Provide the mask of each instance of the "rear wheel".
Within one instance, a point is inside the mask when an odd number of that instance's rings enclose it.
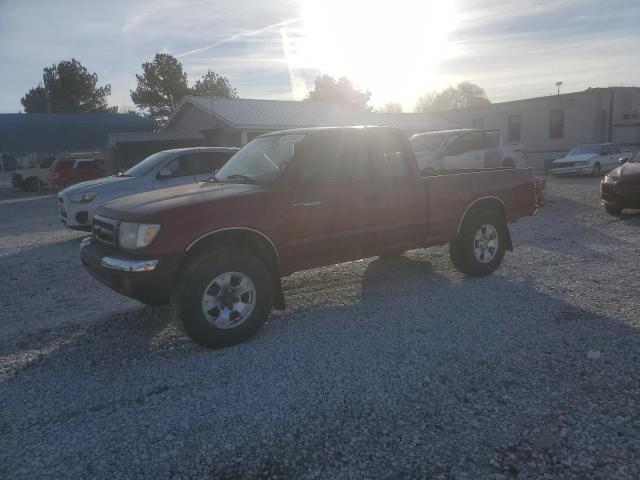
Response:
[[[483,276],[493,273],[500,265],[504,256],[508,240],[508,233],[506,224],[500,215],[492,211],[480,210],[473,213],[464,222],[457,238],[449,244],[450,257],[455,267],[464,274],[472,276]]]
[[[606,212],[612,215],[617,215],[621,213],[622,212],[622,208],[620,207],[609,205],[605,205],[605,208]]]
[[[273,303],[274,287],[271,273],[262,261],[250,253],[234,248],[224,248],[199,255],[192,260],[180,276],[177,289],[171,300],[172,313],[175,319],[181,322],[188,335],[199,344],[211,348],[220,348],[236,344],[249,339],[262,327],[270,312]]]

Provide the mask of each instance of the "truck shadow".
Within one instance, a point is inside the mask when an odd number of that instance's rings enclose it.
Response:
[[[386,462],[398,457],[417,434],[422,449],[430,445],[450,445],[447,451],[430,451],[431,458],[457,460],[470,445],[482,446],[502,464],[519,471],[534,456],[556,464],[562,477],[562,461],[576,454],[572,436],[599,438],[598,431],[614,425],[618,435],[589,454],[591,469],[627,452],[634,428],[616,418],[629,415],[629,399],[640,382],[640,372],[624,356],[640,349],[640,331],[617,318],[584,309],[543,292],[532,278],[516,280],[497,273],[489,277],[462,281],[437,251],[433,263],[422,251],[391,260],[369,260],[303,273],[287,280],[290,310],[272,315],[264,329],[250,342],[215,352],[196,347],[169,323],[168,309],[140,308],[125,314],[111,315],[98,324],[71,333],[71,339],[41,350],[36,361],[23,365],[3,380],[4,409],[15,417],[4,429],[14,433],[13,421],[20,425],[35,449],[44,448],[50,433],[69,423],[77,431],[92,430],[94,419],[116,410],[135,419],[141,403],[146,405],[145,416],[158,414],[163,420],[161,430],[181,439],[181,447],[169,440],[157,440],[154,448],[172,448],[188,458],[198,451],[194,431],[223,429],[231,439],[238,432],[261,431],[269,417],[278,419],[283,405],[297,404],[300,398],[318,398],[298,405],[308,413],[294,425],[280,419],[269,426],[273,433],[268,446],[259,446],[259,437],[239,439],[234,448],[210,452],[210,470],[189,473],[219,477],[235,472],[251,478],[252,471],[242,471],[243,459],[260,454],[246,465],[269,464],[286,452],[296,452],[298,438],[289,431],[305,432],[305,449],[322,452],[309,464],[299,460],[287,464],[287,478],[298,478],[331,462],[336,450],[356,461],[373,448],[382,448],[383,439],[372,435],[364,443],[354,440],[342,425],[358,422],[404,425],[397,439],[385,445],[386,457],[374,460],[372,468],[387,468]],[[66,411],[63,392],[70,389],[84,400],[82,409]],[[33,419],[34,411],[47,422],[38,423],[41,434],[34,440],[22,417]],[[107,460],[129,458],[125,443],[122,448],[111,445]],[[234,417],[217,414],[218,405],[226,405],[232,399],[243,399],[234,405]],[[101,454],[91,446],[73,445],[89,459]],[[207,402],[194,402],[184,394],[206,396]],[[344,269],[351,271],[339,284],[334,282]],[[487,466],[487,473],[501,473],[503,468]],[[295,286],[304,282],[309,289],[301,293]],[[47,378],[61,378],[55,387]],[[325,447],[326,438],[332,438],[332,447]],[[315,288],[321,295],[307,297]],[[406,471],[407,479],[419,473]],[[111,392],[120,392],[116,402]]]

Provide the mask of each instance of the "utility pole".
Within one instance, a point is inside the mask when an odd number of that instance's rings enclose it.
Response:
[[[554,84],[557,86],[557,95],[560,95],[560,88],[563,83],[562,81],[559,81]]]

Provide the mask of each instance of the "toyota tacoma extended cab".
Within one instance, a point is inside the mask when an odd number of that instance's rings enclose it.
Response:
[[[208,181],[138,194],[110,201],[98,209],[93,219],[93,234],[81,243],[81,260],[91,274],[116,291],[150,305],[171,304],[172,315],[196,342],[214,349],[247,340],[261,328],[272,308],[285,309],[285,300],[279,279],[297,271],[378,255],[398,255],[409,249],[448,244],[453,265],[466,275],[481,276],[495,272],[512,244],[507,224],[536,212],[536,182],[532,170],[507,168],[464,170],[420,171],[408,137],[401,130],[387,127],[326,127],[275,132],[258,137],[242,148]]]

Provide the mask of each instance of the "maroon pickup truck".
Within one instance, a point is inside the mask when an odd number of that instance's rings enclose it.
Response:
[[[209,181],[138,194],[108,202],[97,211],[93,221],[93,235],[82,242],[81,261],[92,274],[114,290],[150,305],[171,303],[171,311],[195,341],[208,347],[221,347],[247,340],[263,325],[272,308],[286,308],[280,278],[297,271],[377,255],[398,255],[409,249],[447,244],[454,267],[467,275],[480,276],[494,272],[512,245],[507,223],[536,212],[536,182],[531,169],[500,168],[496,169],[420,172],[408,138],[401,130],[384,127],[342,127],[292,130],[267,134],[253,140],[232,157]]]

